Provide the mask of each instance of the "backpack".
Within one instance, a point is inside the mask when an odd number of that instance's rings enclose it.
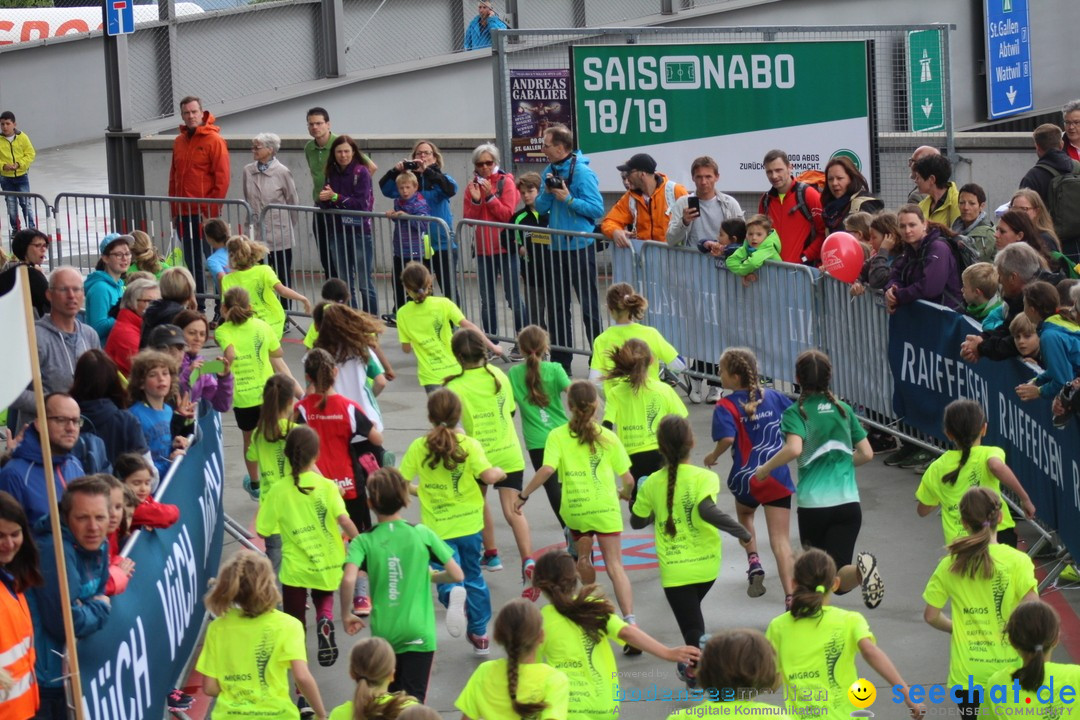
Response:
[[[1080,163],[1073,161],[1073,171],[1066,174],[1042,162],[1037,163],[1036,167],[1041,167],[1051,175],[1048,198],[1048,209],[1052,218],[1056,234],[1064,241],[1080,238]]]
[[[969,238],[963,235],[947,236],[943,231],[939,236],[949,245],[957,265],[958,273],[962,276],[963,272],[970,266],[980,262],[980,258]]]

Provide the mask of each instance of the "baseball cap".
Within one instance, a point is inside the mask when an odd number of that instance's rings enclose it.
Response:
[[[655,173],[656,169],[656,162],[650,155],[643,153],[639,153],[634,155],[624,164],[617,167],[618,172],[623,172],[640,171],[648,173]]]
[[[164,324],[154,328],[151,332],[149,339],[148,345],[153,348],[162,348],[170,346],[179,346],[186,347],[187,343],[183,336],[183,332],[180,327],[172,324]]]
[[[105,255],[109,250],[110,246],[123,242],[131,247],[133,238],[129,235],[123,235],[116,233],[109,233],[102,238],[99,249],[101,255]]]

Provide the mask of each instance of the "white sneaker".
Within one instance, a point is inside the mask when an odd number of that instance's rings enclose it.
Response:
[[[714,404],[721,399],[721,388],[714,386],[709,388],[705,400],[706,404]]]
[[[704,384],[704,381],[699,381],[695,379],[690,379],[690,390],[688,397],[691,403],[696,404],[700,404],[703,399],[701,389]]]
[[[465,613],[466,591],[463,586],[459,585],[451,589],[449,599],[446,615],[446,626],[449,636],[456,638],[462,636],[466,629],[466,617]]]

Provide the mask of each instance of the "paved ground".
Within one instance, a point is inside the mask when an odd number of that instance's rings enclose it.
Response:
[[[864,611],[881,647],[888,653],[909,683],[940,683],[946,680],[948,664],[948,637],[923,623],[921,592],[941,550],[940,522],[937,517],[921,519],[915,514],[913,494],[919,478],[913,472],[886,467],[879,458],[858,471],[865,522],[858,547],[873,551],[880,561],[887,589],[886,600],[877,610],[867,612],[856,592],[838,600],[838,606]],[[767,546],[764,522],[759,514],[758,530],[767,572],[765,596],[752,600],[745,594],[745,554],[734,539],[725,535],[720,578],[705,601],[707,630],[747,626],[764,630],[770,620],[783,610],[783,596]],[[379,399],[386,422],[386,445],[400,455],[410,441],[426,430],[424,394],[417,384],[412,356],[403,356],[391,329],[383,342],[399,376]],[[449,638],[440,625],[439,644],[428,702],[446,717],[460,717],[453,709],[454,699],[478,662],[465,640]],[[666,644],[682,644],[675,621],[660,589],[657,569],[631,569],[637,618],[644,629]],[[243,472],[239,451],[239,434],[227,419],[225,439],[227,466],[226,512],[248,527],[253,521],[256,507],[239,488]],[[519,594],[521,586],[516,569],[520,562],[512,535],[496,508],[496,535],[506,571],[486,575],[496,608]],[[671,666],[649,656],[627,658],[619,657],[622,688],[680,687]],[[561,543],[561,532],[542,496],[526,507],[536,550]],[[351,686],[343,658],[334,668],[312,667],[328,705],[349,699]],[[691,420],[699,443],[692,456],[699,462],[709,448],[710,406],[691,406]],[[621,718],[660,718],[687,703],[623,703]],[[302,348],[294,331],[285,353],[293,372],[298,371]],[[886,699],[885,682],[860,660],[862,674],[878,686],[879,697]],[[899,709],[877,701],[878,717],[901,717]],[[724,510],[734,513],[734,501],[726,491],[719,503]],[[581,359],[574,371],[579,378],[587,373]],[[406,515],[411,519],[419,519],[415,505]],[[1065,650],[1059,650],[1055,659],[1068,661]],[[720,472],[723,477],[729,466],[725,459]],[[605,575],[599,581],[611,592]],[[313,638],[309,643],[312,659],[315,647]],[[339,632],[344,647],[349,641]],[[797,540],[793,519],[793,543]],[[630,535],[650,537],[648,532]],[[1059,601],[1064,595],[1053,591]]]
[[[885,467],[879,458],[858,471],[864,517],[859,547],[875,552],[880,562],[887,589],[885,602],[875,611],[866,611],[856,593],[837,600],[838,606],[865,611],[879,643],[909,683],[943,683],[948,675],[948,638],[923,623],[921,592],[942,548],[938,517],[919,519],[915,513],[913,494],[919,478],[909,471]],[[764,522],[758,515],[759,540],[767,573],[765,596],[752,600],[745,595],[745,558],[735,539],[725,536],[720,578],[705,601],[705,616],[708,631],[734,627],[764,628],[783,608],[783,596],[767,546]],[[399,375],[380,399],[386,422],[386,445],[400,456],[410,441],[426,430],[425,397],[416,381],[414,358],[402,355],[394,331],[389,331],[383,343]],[[51,150],[48,163],[41,156],[35,168],[33,190],[51,198],[59,191],[106,192],[103,143]],[[427,702],[448,718],[460,717],[452,704],[478,661],[465,641],[448,637],[440,625],[439,647]],[[666,644],[681,644],[676,624],[660,589],[657,569],[630,570],[640,626]],[[244,472],[240,451],[240,435],[230,417],[224,421],[227,471],[226,511],[243,526],[252,527],[256,508],[239,487]],[[648,656],[619,658],[622,688],[648,692],[654,682],[658,688],[680,687],[671,666]],[[520,562],[511,533],[496,508],[496,536],[507,570],[487,575],[496,608],[519,594],[521,586],[516,569]],[[1063,647],[1056,652],[1055,660],[1070,662],[1080,659],[1080,628],[1074,608],[1080,607],[1071,591],[1050,590],[1043,598],[1054,603],[1064,619]],[[314,661],[311,665],[329,707],[351,698],[345,651],[335,667],[322,669]],[[526,507],[536,550],[561,543],[561,532],[542,496]],[[620,717],[631,719],[660,718],[688,703],[623,703]],[[699,445],[692,456],[698,462],[708,450],[711,407],[691,406],[691,418]],[[878,687],[879,699],[873,708],[878,717],[899,718],[905,715],[889,702],[884,681],[860,660],[861,673]],[[302,352],[299,333],[292,331],[285,355],[293,372],[299,375]],[[725,493],[718,504],[729,512],[734,512],[733,498]],[[579,378],[587,374],[583,360],[574,369]],[[931,712],[942,715],[955,708],[942,706]],[[348,637],[339,631],[339,641],[347,651]],[[310,657],[315,658],[314,638],[309,639]],[[415,505],[406,517],[419,520]],[[239,545],[230,541],[225,552],[233,552]],[[728,467],[726,458],[719,470],[723,477]],[[611,591],[604,574],[599,581]],[[1031,535],[1022,525],[1021,536]]]

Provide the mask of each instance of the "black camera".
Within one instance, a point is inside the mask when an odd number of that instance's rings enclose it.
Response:
[[[408,171],[417,171],[421,169],[421,163],[417,161],[408,160],[403,162],[403,170]]]
[[[564,180],[558,176],[550,175],[545,178],[545,185],[547,189],[555,189],[564,188],[565,186]]]

